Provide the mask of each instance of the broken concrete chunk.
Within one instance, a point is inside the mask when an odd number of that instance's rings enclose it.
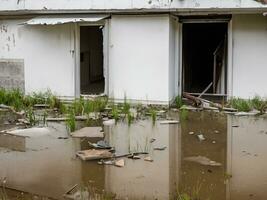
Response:
[[[222,166],[222,164],[215,161],[213,161],[206,157],[202,156],[193,156],[191,157],[187,157],[183,160],[187,161],[199,163],[199,164],[207,166]]]
[[[88,150],[78,151],[76,154],[79,158],[85,161],[90,160],[97,160],[102,159],[109,158],[113,157],[113,154],[108,150],[100,150],[90,149],[92,150]]]
[[[159,122],[161,123],[159,124],[177,124],[180,122],[176,120],[164,120]]]
[[[125,165],[124,159],[119,159],[121,160],[115,161],[115,166],[120,167],[124,167]]]
[[[70,135],[75,138],[88,138],[97,139],[101,139],[105,136],[104,135],[102,131],[102,127],[85,127],[81,129],[71,133]]]

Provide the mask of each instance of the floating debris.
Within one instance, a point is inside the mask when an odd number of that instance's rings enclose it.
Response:
[[[115,161],[115,166],[120,167],[124,167],[125,166],[125,162],[124,159],[119,159],[121,160]]]
[[[213,161],[206,157],[202,156],[193,156],[191,157],[187,157],[183,160],[187,161],[199,163],[199,164],[207,166],[222,166],[222,164],[215,161]]]
[[[150,139],[150,143],[152,143],[157,140],[155,138],[151,138],[153,139]]]
[[[232,125],[232,127],[239,127],[239,125]]]
[[[65,137],[62,136],[58,137],[58,139],[68,139],[68,137]]]
[[[159,124],[177,124],[180,122],[176,120],[164,120],[159,122],[161,123]]]
[[[218,130],[214,130],[215,135],[216,134],[219,134],[219,131]]]
[[[89,145],[97,149],[112,149],[111,145],[110,147],[109,145],[106,141],[102,140],[101,140],[96,143],[92,143],[88,141]]]
[[[212,141],[213,144],[216,144],[216,141]]]
[[[200,141],[204,141],[206,139],[203,134],[201,134],[197,135],[197,136],[199,140]]]
[[[149,162],[153,162],[154,160],[149,156],[147,157],[145,157],[144,160]]]
[[[162,151],[166,149],[168,147],[164,146],[162,147],[154,147],[154,150],[157,150]]]
[[[191,131],[190,133],[189,131],[189,135],[193,135],[195,133]]]

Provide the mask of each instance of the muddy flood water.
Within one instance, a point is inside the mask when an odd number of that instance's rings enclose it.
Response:
[[[267,119],[263,116],[258,117],[252,116],[236,116],[219,113],[202,111],[203,112],[188,112],[186,117],[180,120],[178,112],[171,112],[167,115],[175,120],[179,120],[179,124],[161,124],[158,119],[153,126],[152,119],[147,119],[133,122],[130,126],[125,122],[120,122],[116,125],[104,128],[106,140],[116,149],[116,153],[121,154],[132,152],[148,152],[153,162],[145,161],[144,157],[149,155],[141,155],[141,159],[135,160],[125,157],[125,167],[119,167],[108,165],[101,165],[96,161],[83,161],[76,157],[76,152],[89,147],[87,140],[70,137],[64,123],[48,123],[48,127],[34,135],[34,128],[24,142],[18,137],[10,139],[7,143],[0,142],[4,147],[0,149],[0,179],[5,182],[5,192],[12,199],[19,199],[28,194],[33,194],[35,199],[64,199],[63,195],[78,183],[79,186],[87,187],[89,192],[115,194],[117,199],[138,200],[136,199],[159,200],[175,199],[178,194],[187,194],[201,200],[249,200],[253,199],[262,200],[267,200]],[[11,128],[7,125],[3,125],[6,119],[2,113],[0,130]],[[16,146],[18,151],[10,150],[9,145],[13,150]],[[163,150],[155,150],[159,148],[167,147]],[[80,196],[75,199],[84,199]]]

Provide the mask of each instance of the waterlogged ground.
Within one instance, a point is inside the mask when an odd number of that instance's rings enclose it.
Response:
[[[12,199],[24,199],[29,193],[33,195],[34,199],[42,199],[47,196],[51,199],[63,199],[63,195],[76,184],[87,188],[92,193],[101,193],[116,194],[117,199],[127,199],[131,200],[140,199],[155,200],[172,199],[177,195],[187,194],[201,200],[249,200],[253,199],[262,200],[267,199],[267,118],[247,116],[240,117],[212,112],[190,112],[179,119],[179,112],[170,112],[167,117],[178,120],[180,124],[164,125],[157,121],[154,127],[151,119],[135,122],[129,127],[127,123],[121,122],[114,126],[105,129],[106,138],[112,146],[116,147],[116,153],[121,154],[139,151],[147,151],[154,162],[144,161],[145,154],[140,160],[133,160],[125,158],[125,166],[121,168],[107,165],[100,165],[96,162],[92,161],[83,162],[74,155],[79,150],[88,148],[87,140],[75,139],[69,137],[64,123],[48,123],[49,131],[26,139],[24,152],[10,150],[1,147],[0,156],[0,179],[6,177],[5,192]],[[12,127],[11,125],[3,125],[6,120],[2,113],[0,129],[4,129]],[[164,147],[168,147],[162,151],[154,150],[155,147]],[[197,135],[203,135],[205,140],[200,141]],[[153,143],[149,142],[152,138],[156,139]],[[3,196],[3,189],[0,193]]]

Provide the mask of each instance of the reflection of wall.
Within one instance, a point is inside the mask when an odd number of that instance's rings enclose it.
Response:
[[[133,124],[129,129],[127,125],[117,125],[114,129],[113,136],[109,141],[115,145],[117,151],[121,153],[127,153],[129,148],[133,151],[143,151],[147,149],[154,160],[152,163],[143,160],[135,160],[125,159],[126,163],[125,167],[121,168],[106,166],[105,172],[106,174],[105,182],[106,191],[115,193],[120,197],[128,197],[131,199],[169,199],[170,192],[173,195],[173,185],[176,178],[176,172],[179,171],[176,166],[179,155],[177,151],[178,139],[178,127],[175,125],[167,126],[169,125],[158,125],[154,128],[149,120],[148,122],[138,122],[138,124]],[[152,146],[167,146],[166,151],[154,151]],[[149,140],[154,137],[156,140],[151,146]],[[116,142],[116,138],[121,138]]]
[[[262,118],[246,117],[233,117],[229,116],[228,118],[229,128],[228,133],[229,137],[228,156],[228,164],[229,162],[228,170],[232,177],[229,183],[229,199],[240,199],[244,200],[253,198],[258,199],[267,199],[267,191],[266,193],[267,184],[266,179],[267,181],[267,153],[266,149],[267,139],[267,126],[266,119]],[[232,127],[232,125],[239,125],[239,127]]]
[[[40,136],[42,137],[30,138],[27,139],[27,152],[16,152],[14,151],[6,153],[1,152],[0,157],[0,178],[7,177],[7,187],[8,187],[22,191],[58,199],[62,198],[63,194],[76,184],[81,182],[81,178],[82,174],[81,169],[81,162],[71,159],[74,155],[75,151],[79,150],[79,144],[71,140],[62,140],[54,139],[50,136]]]
[[[221,200],[225,200],[226,194],[226,187],[224,183],[224,173],[226,170],[226,148],[227,130],[225,117],[213,113],[201,112],[190,112],[187,120],[181,122],[181,164],[179,186],[180,192],[190,194],[200,186],[200,191],[199,195],[201,199]],[[193,156],[204,156],[223,165],[220,167],[205,166],[198,163],[186,161],[184,159]],[[206,139],[207,140],[200,142],[195,134],[203,134]],[[194,135],[187,134],[194,131]],[[219,131],[219,133],[215,133],[214,131]],[[214,145],[213,141],[217,142]]]

